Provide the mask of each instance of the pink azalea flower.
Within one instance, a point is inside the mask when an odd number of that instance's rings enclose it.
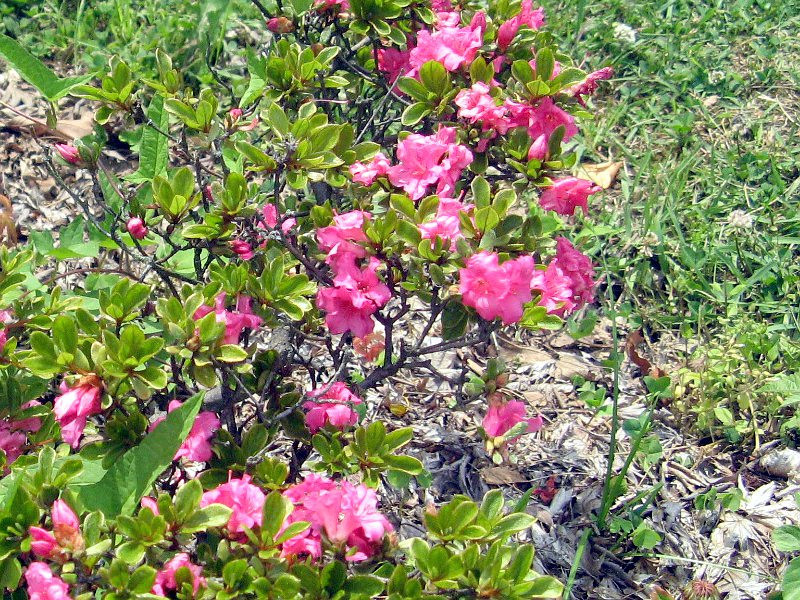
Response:
[[[568,90],[583,104],[582,96],[587,96],[593,94],[596,90],[600,81],[609,79],[614,76],[614,71],[612,67],[605,67],[589,74],[583,81],[576,84]]]
[[[398,164],[389,169],[389,178],[392,184],[405,190],[414,201],[426,195],[427,189],[430,185],[437,184],[437,194],[448,196],[453,195],[455,182],[459,179],[463,170],[472,162],[473,156],[468,148],[456,143],[456,129],[449,127],[441,127],[436,134],[426,136],[418,134],[411,134],[398,143],[397,154]]]
[[[364,248],[355,242],[366,242],[368,238],[364,230],[364,226],[370,219],[372,215],[368,212],[355,210],[349,212],[333,216],[334,225],[317,229],[316,235],[319,247],[322,251],[329,252],[335,249],[352,253],[359,257],[365,256]]]
[[[312,390],[307,396],[319,398],[319,401],[308,401],[303,404],[303,408],[307,410],[305,419],[311,433],[315,433],[327,425],[334,427],[341,430],[356,424],[358,420],[358,415],[351,407],[352,405],[361,404],[362,400],[351,392],[343,382],[336,382],[329,386]]]
[[[522,0],[520,12],[516,15],[502,24],[498,29],[497,42],[499,48],[503,53],[509,47],[517,33],[522,26],[526,26],[536,31],[544,25],[544,9],[540,8],[533,10],[531,0]]]
[[[243,240],[235,239],[230,241],[230,246],[234,253],[238,255],[241,259],[246,261],[252,259],[254,255],[251,247],[249,243]]]
[[[552,210],[564,216],[571,216],[574,212],[576,207],[580,207],[584,213],[588,215],[588,199],[590,195],[599,192],[601,188],[590,181],[573,177],[567,177],[554,180],[553,184],[544,190],[540,198],[540,205],[546,210]]]
[[[229,111],[229,115],[232,120],[235,121],[239,119],[243,116],[243,112],[241,108],[231,108]]]
[[[462,90],[456,97],[454,102],[459,107],[458,116],[472,123],[482,123],[483,131],[492,131],[496,134],[505,134],[513,123],[507,118],[508,107],[504,105],[497,105],[490,93],[490,87],[482,82],[476,82],[471,88]]]
[[[198,462],[208,462],[213,455],[210,441],[214,434],[220,427],[220,421],[214,412],[202,411],[197,416],[191,430],[175,455],[174,460],[184,457],[191,461]],[[172,400],[167,408],[169,413],[183,405],[179,400]],[[149,431],[153,431],[167,417],[160,417],[150,425]]]
[[[527,128],[531,138],[535,139],[542,135],[549,139],[554,130],[562,125],[566,128],[563,140],[567,141],[578,132],[574,117],[556,105],[550,97],[544,97],[535,106],[506,99],[504,106],[508,109],[510,122],[512,127],[522,126]]]
[[[12,430],[4,420],[0,424],[0,449],[5,453],[7,466],[11,464],[22,454],[27,441],[27,436],[23,433]]]
[[[263,320],[252,312],[252,299],[245,295],[238,295],[237,304],[235,311],[230,311],[225,308],[226,298],[226,293],[222,292],[215,298],[215,307],[204,305],[197,309],[193,317],[197,321],[213,311],[216,315],[216,321],[226,325],[225,334],[223,340],[223,344],[237,344],[244,329],[254,329],[260,326]]]
[[[63,393],[55,398],[53,409],[55,416],[61,427],[62,439],[74,448],[78,447],[88,417],[101,412],[101,390],[99,386],[86,383],[69,389],[63,381],[60,388]]]
[[[441,199],[434,219],[425,223],[418,225],[423,239],[432,239],[441,238],[442,240],[450,242],[450,251],[455,251],[457,240],[464,237],[461,231],[460,218],[459,216],[460,212],[468,213],[473,209],[474,205],[470,204],[464,204],[458,200],[450,199]]]
[[[533,259],[529,256],[522,256],[499,265],[497,254],[483,251],[470,257],[465,268],[459,270],[460,288],[464,305],[474,307],[481,317],[490,321],[500,317],[505,325],[517,322],[523,314],[523,305],[531,300],[530,283],[533,273]]]
[[[565,274],[571,278],[573,294],[578,308],[594,300],[594,289],[597,283],[594,279],[594,269],[589,257],[577,250],[569,240],[560,236],[556,241],[557,247],[556,260]]]
[[[357,162],[349,167],[353,180],[367,186],[371,185],[377,177],[387,175],[391,164],[389,160],[384,154],[379,152],[368,164]]]
[[[196,595],[200,587],[206,585],[206,580],[201,576],[202,571],[201,567],[192,563],[187,553],[178,553],[164,565],[161,571],[157,573],[151,593],[161,596],[167,596],[167,591],[172,590],[177,590],[176,574],[179,569],[184,568],[188,569],[191,574],[193,593]]]
[[[263,220],[260,225],[265,228],[274,229],[277,225],[278,220],[277,217],[277,210],[275,205],[271,204],[267,204],[262,209]],[[281,225],[281,229],[285,235],[296,225],[296,218],[285,218]]]
[[[417,46],[410,51],[409,62],[411,69],[408,75],[413,77],[417,76],[419,68],[427,62],[432,60],[440,62],[448,71],[457,71],[461,66],[471,64],[483,43],[483,36],[486,24],[485,15],[481,12],[477,12],[469,26],[463,27],[455,26],[451,27],[445,26],[432,33],[426,30],[419,31],[417,35]]]
[[[319,289],[317,297],[317,307],[326,312],[326,325],[332,334],[340,334],[349,331],[356,337],[363,337],[372,332],[374,325],[371,315],[386,304],[391,297],[391,291],[377,276],[376,270],[380,263],[377,259],[372,258],[366,268],[360,270],[355,264],[353,255],[344,255],[342,260],[336,262],[336,275],[332,287]]]
[[[435,12],[436,18],[436,27],[439,29],[450,27],[451,28],[459,26],[461,22],[461,15],[459,12],[450,10],[445,10]]]
[[[133,217],[128,220],[127,225],[127,229],[131,236],[138,240],[145,238],[148,234],[148,229],[142,219],[138,217]]]
[[[386,74],[386,78],[390,84],[393,84],[399,76],[406,74],[410,69],[410,55],[411,47],[407,50],[401,50],[393,48],[382,48],[378,50],[378,66],[379,70]]]
[[[531,287],[541,293],[541,299],[539,304],[547,308],[548,312],[562,316],[570,313],[584,305],[593,301],[595,284],[593,265],[588,257],[579,251],[566,238],[561,237],[557,239],[557,255],[548,265],[546,271],[537,271],[531,282]]]
[[[79,165],[82,163],[78,149],[76,147],[70,144],[56,144],[55,148],[62,159],[71,164],[75,165]]]
[[[252,529],[256,526],[260,526],[262,522],[262,513],[265,496],[259,487],[250,483],[251,479],[249,475],[245,474],[239,479],[229,478],[228,482],[219,486],[213,490],[208,491],[203,494],[200,505],[204,507],[217,503],[230,507],[233,511],[227,525],[228,531],[232,533],[243,533],[246,528]]]
[[[311,528],[289,540],[283,545],[282,552],[284,556],[307,555],[317,558],[321,556],[322,534],[335,546],[347,549],[346,560],[355,562],[365,560],[377,552],[386,533],[392,531],[393,527],[377,509],[377,497],[374,491],[363,485],[354,486],[347,482],[337,484],[323,477],[311,475],[302,482],[288,489],[284,494],[296,506],[286,523],[303,520],[311,523]]]
[[[554,259],[547,266],[546,270],[535,270],[530,286],[541,294],[539,305],[544,306],[549,313],[561,316],[572,312],[575,308],[574,295],[571,287],[572,281],[558,265],[558,261]]]
[[[527,422],[527,433],[537,432],[541,428],[543,423],[540,416],[526,419],[526,406],[522,402],[516,401],[510,401],[506,402],[492,402],[489,407],[488,411],[482,422],[482,426],[487,435],[492,438],[498,437],[502,436],[518,424],[523,422]],[[516,437],[509,441],[513,442]]]
[[[30,600],[71,600],[69,594],[69,586],[59,577],[54,575],[47,564],[42,562],[32,562],[25,571],[25,577]]]

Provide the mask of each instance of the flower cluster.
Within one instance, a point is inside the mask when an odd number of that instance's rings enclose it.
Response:
[[[299,521],[308,521],[312,526],[302,533],[286,541],[283,546],[283,554],[289,556],[309,556],[316,559],[321,557],[323,549],[323,538],[339,551],[343,552],[346,560],[353,562],[366,560],[380,550],[385,535],[394,529],[383,514],[377,510],[377,496],[375,491],[363,485],[353,485],[346,481],[338,483],[313,474],[284,492],[284,496],[294,504],[295,508],[287,520],[287,525]]]
[[[560,236],[557,240],[557,253],[544,270],[535,270],[531,285],[541,296],[539,304],[547,308],[548,312],[560,315],[568,314],[593,300],[595,287],[594,270],[590,259],[574,247],[570,241]]]
[[[101,404],[102,392],[98,378],[94,376],[84,377],[77,386],[69,388],[65,382],[61,382],[60,389],[62,394],[55,398],[53,406],[53,412],[61,427],[61,435],[63,440],[76,449],[79,445],[88,417],[100,413],[102,409]]]
[[[508,260],[500,265],[498,254],[483,251],[472,256],[466,261],[466,267],[459,271],[461,295],[463,303],[476,309],[481,317],[489,321],[500,318],[505,325],[516,322],[522,317],[524,304],[531,300],[531,280],[533,276],[534,262],[531,256],[521,256],[515,259]]]
[[[207,462],[212,455],[211,439],[220,426],[220,421],[215,413],[208,411],[201,411],[197,416],[188,435],[174,456],[174,461],[184,457],[190,461],[201,462]],[[172,412],[183,404],[177,400],[171,400],[168,406],[168,412]],[[157,419],[151,424],[149,430],[153,430],[167,418],[165,416]]]
[[[358,420],[358,415],[351,406],[361,404],[362,400],[351,392],[343,382],[335,382],[327,386],[313,390],[307,394],[314,399],[304,403],[303,407],[306,411],[306,424],[311,432],[315,433],[327,425],[340,430],[356,424]]]
[[[23,452],[28,440],[28,434],[38,432],[41,426],[41,419],[37,417],[19,419],[3,418],[0,422],[0,450],[4,452],[5,456],[6,465],[13,463]],[[37,401],[32,401],[22,406],[23,409],[38,405]]]

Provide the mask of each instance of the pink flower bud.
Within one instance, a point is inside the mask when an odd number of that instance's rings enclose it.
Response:
[[[295,28],[291,20],[282,16],[280,17],[273,17],[267,21],[267,29],[274,33],[283,34],[292,32]]]
[[[52,518],[54,527],[65,527],[75,530],[79,530],[80,524],[77,516],[67,503],[60,499],[55,501],[52,507]]]
[[[133,217],[128,220],[127,226],[127,230],[135,239],[140,240],[144,238],[148,235],[148,229],[145,225],[144,221],[138,217]]]
[[[243,114],[243,111],[239,108],[232,108],[229,112],[231,119],[235,121],[241,118]]]
[[[31,551],[38,556],[44,558],[52,558],[57,554],[59,549],[57,541],[52,533],[39,527],[29,527],[29,534],[32,539]]]
[[[71,164],[78,165],[82,162],[80,156],[78,149],[74,146],[70,144],[56,144],[55,148],[63,160]]]
[[[254,254],[250,245],[250,244],[245,241],[236,239],[230,242],[231,249],[243,260],[249,260],[253,258]]]
[[[537,137],[531,146],[528,153],[528,158],[530,161],[534,159],[542,161],[546,160],[548,156],[548,137],[543,134]]]

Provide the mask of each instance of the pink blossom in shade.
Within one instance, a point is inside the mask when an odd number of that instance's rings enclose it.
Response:
[[[581,208],[584,214],[588,214],[588,197],[600,191],[600,187],[590,181],[573,177],[566,177],[554,180],[552,185],[544,189],[540,197],[540,205],[546,210],[552,210],[559,214],[566,216],[572,216],[577,206]]]
[[[53,409],[54,414],[61,427],[62,439],[74,448],[78,447],[88,417],[101,412],[101,388],[90,384],[84,384],[71,388],[67,388],[66,384],[62,383],[61,388],[62,394],[55,398]]]
[[[330,425],[340,430],[356,424],[358,420],[358,414],[352,409],[352,405],[361,404],[362,400],[351,392],[343,382],[336,382],[331,385],[313,390],[307,395],[319,400],[304,402],[303,407],[306,411],[306,423],[311,433],[315,433],[326,425]]]
[[[288,489],[284,494],[295,506],[295,510],[289,517],[287,523],[302,520],[310,522],[311,528],[285,543],[282,550],[283,556],[300,555],[309,555],[316,558],[321,555],[322,535],[335,546],[346,551],[346,560],[354,562],[365,560],[377,552],[386,533],[394,530],[391,524],[377,509],[377,497],[374,491],[363,485],[354,486],[348,482],[337,483],[320,476],[310,475],[306,480]]]
[[[370,219],[372,215],[368,212],[356,210],[333,216],[334,224],[317,230],[316,235],[319,247],[322,251],[329,252],[339,245],[341,250],[346,248],[359,257],[365,256],[364,249],[355,242],[364,242],[368,239],[364,230],[364,226]]]
[[[213,456],[210,441],[214,434],[220,427],[220,421],[214,412],[202,411],[196,417],[193,425],[188,435],[176,453],[174,460],[184,457],[191,461],[198,462],[207,462]],[[172,400],[168,406],[168,414],[183,404],[177,400]],[[166,417],[160,417],[151,424],[148,430],[153,431],[160,423],[164,421]]]
[[[62,159],[71,164],[78,165],[82,162],[80,156],[78,149],[74,146],[70,144],[56,144],[55,148]]]
[[[459,26],[461,23],[461,15],[459,11],[446,10],[442,11],[438,11],[435,13],[436,17],[436,27],[440,29],[450,27],[450,28]]]
[[[532,0],[522,0],[520,12],[516,15],[502,24],[498,29],[497,42],[499,48],[503,53],[509,46],[522,26],[526,26],[536,31],[544,25],[544,8],[539,8],[534,10],[532,6]]]
[[[466,267],[459,271],[461,292],[464,305],[475,308],[481,317],[491,321],[498,317],[506,324],[517,322],[523,314],[523,305],[531,300],[530,283],[533,273],[533,259],[529,256],[522,256],[499,265],[497,254],[483,251],[467,259]]]
[[[393,48],[382,48],[378,50],[378,67],[380,71],[386,74],[386,78],[390,84],[393,84],[399,76],[406,74],[410,69],[410,56],[411,48],[404,50]]]
[[[127,225],[127,229],[131,236],[138,240],[144,239],[148,234],[148,230],[142,218],[137,217],[133,217],[128,220]]]
[[[398,164],[389,169],[389,179],[392,184],[405,190],[414,201],[425,196],[429,186],[437,183],[437,194],[447,197],[453,194],[456,181],[460,178],[462,172],[472,161],[473,155],[467,147],[456,143],[456,129],[451,127],[441,127],[435,134],[426,136],[418,134],[411,134],[398,143],[397,154]]]
[[[25,434],[20,432],[11,430],[6,422],[2,421],[0,424],[0,448],[5,454],[6,460],[6,464],[9,465],[15,461],[23,452],[27,442],[27,438]]]
[[[239,256],[239,258],[246,261],[253,258],[254,254],[251,247],[249,243],[243,240],[238,239],[230,240],[230,246],[234,253]]]
[[[197,594],[200,587],[206,585],[206,580],[201,576],[202,571],[201,567],[192,563],[188,553],[178,553],[164,565],[164,567],[157,573],[151,593],[161,596],[166,596],[167,591],[177,589],[176,573],[179,569],[184,568],[188,569],[191,574],[193,594]]]
[[[537,432],[541,428],[543,423],[540,416],[526,419],[526,406],[522,402],[516,401],[509,401],[507,402],[492,402],[482,423],[482,426],[487,435],[492,438],[502,436],[518,424],[523,422],[527,422],[527,433]]]
[[[237,344],[242,333],[246,329],[254,329],[260,326],[263,320],[252,312],[252,298],[242,295],[238,295],[236,309],[232,311],[226,309],[226,293],[222,292],[215,298],[215,306],[201,305],[192,317],[197,321],[212,312],[216,313],[216,321],[225,324],[226,328],[223,340],[223,344]]]
[[[27,568],[24,575],[26,580],[28,596],[31,600],[70,600],[68,584],[59,577],[54,575],[48,565],[42,562],[33,562]]]
[[[407,76],[416,77],[421,66],[432,60],[440,62],[449,71],[455,71],[465,65],[471,65],[483,43],[483,36],[486,24],[485,15],[481,12],[477,12],[469,26],[464,27],[454,26],[442,27],[432,33],[427,30],[420,30],[417,35],[417,46],[410,51],[409,62],[411,69]]]
[[[589,74],[583,81],[576,84],[569,89],[570,92],[583,103],[581,96],[587,96],[593,94],[596,90],[600,81],[607,80],[614,76],[614,71],[612,67],[604,67]]]
[[[261,489],[252,483],[249,475],[245,474],[239,479],[235,479],[229,476],[229,481],[212,490],[205,492],[201,499],[200,507],[205,507],[211,504],[221,504],[230,507],[233,511],[227,525],[228,531],[232,533],[243,533],[246,528],[252,529],[256,526],[260,526],[262,521],[262,513],[265,496]]]
[[[578,308],[594,300],[594,289],[597,283],[594,279],[594,269],[590,258],[575,248],[569,240],[560,236],[556,241],[556,259],[560,268],[572,281],[572,289],[576,304]]]
[[[528,152],[528,160],[538,160],[543,161],[547,160],[549,152],[548,139],[543,133],[535,139]]]
[[[558,260],[553,259],[544,270],[536,270],[531,281],[531,288],[539,293],[541,297],[538,304],[546,308],[548,313],[555,314],[561,316],[571,313],[575,307],[571,285],[571,278],[565,274],[558,264]]]
[[[365,163],[357,162],[350,166],[349,169],[353,180],[367,186],[371,185],[377,177],[384,176],[388,174],[391,164],[388,158],[384,154],[379,152],[369,163]]]
[[[451,0],[431,0],[431,9],[436,12],[449,11],[453,9]]]

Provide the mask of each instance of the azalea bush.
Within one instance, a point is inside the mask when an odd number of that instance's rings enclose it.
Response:
[[[34,248],[0,252],[3,334],[0,361],[0,468],[0,583],[16,597],[315,597],[561,597],[562,585],[532,570],[533,548],[514,538],[533,523],[522,502],[508,510],[498,490],[477,503],[461,495],[422,514],[424,536],[401,540],[393,507],[381,501],[382,490],[430,480],[419,458],[401,453],[414,429],[387,426],[381,394],[398,374],[432,376],[445,383],[454,403],[482,401],[482,436],[489,461],[511,460],[515,440],[542,427],[542,421],[506,390],[510,373],[494,358],[480,374],[463,367],[444,372],[432,358],[454,349],[485,346],[504,327],[533,330],[559,328],[564,317],[592,301],[596,283],[592,263],[569,239],[599,187],[568,175],[577,158],[569,147],[579,119],[592,117],[585,100],[612,71],[584,72],[559,50],[542,13],[528,1],[492,3],[488,9],[404,0],[296,1],[275,4],[256,2],[273,41],[236,57],[211,87],[194,90],[184,84],[180,65],[160,51],[155,54],[158,78],[142,80],[117,56],[100,82],[50,81],[96,107],[94,134],[55,147],[47,165],[83,213],[59,234],[60,243],[33,233]],[[116,173],[104,154],[110,133],[129,132],[134,167]],[[36,86],[43,76],[14,48],[5,55]],[[39,276],[41,264],[55,262],[55,274]],[[89,186],[73,183],[80,172]]]

